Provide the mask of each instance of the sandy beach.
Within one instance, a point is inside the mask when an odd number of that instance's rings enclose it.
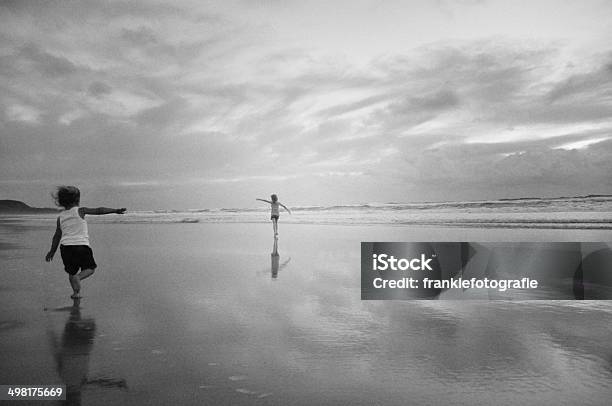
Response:
[[[612,1],[491,0],[383,1],[211,1],[96,0],[90,1],[0,1],[0,405],[10,396],[61,384],[68,399],[14,401],[15,405],[182,405],[608,406],[612,397],[612,160]]]
[[[49,265],[43,260],[52,232],[48,224],[4,220],[1,226],[2,272],[0,303],[1,382],[19,384],[67,384],[70,392],[68,404],[307,404],[488,404],[528,404],[536,393],[542,404],[603,405],[612,394],[609,384],[612,375],[610,333],[612,310],[609,302],[436,302],[360,301],[359,242],[367,240],[476,239],[479,230],[390,227],[281,225],[277,257],[271,256],[273,245],[269,224],[90,224],[92,244],[99,269],[84,285],[82,301],[73,303],[59,256]],[[541,231],[526,237],[526,231],[492,233],[487,229],[489,239],[563,239],[559,231]],[[590,231],[567,236],[573,240],[601,238]]]

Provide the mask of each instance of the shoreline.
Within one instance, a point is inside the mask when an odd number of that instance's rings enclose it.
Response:
[[[293,233],[302,230],[318,229],[322,231],[332,233],[336,231],[343,235],[343,230],[350,230],[354,241],[381,241],[429,242],[450,241],[483,242],[606,242],[612,240],[612,235],[608,229],[550,228],[506,227],[473,227],[430,225],[392,224],[311,224],[279,222],[281,241],[285,232]],[[225,227],[229,229],[256,229],[261,232],[260,237],[265,238],[266,230],[272,238],[272,227],[270,221],[254,222],[171,222],[152,223],[148,222],[99,222],[91,221],[87,223],[91,229],[110,227],[120,229],[126,227],[150,228],[153,234],[157,228],[171,227],[210,228]],[[9,240],[11,233],[1,229],[29,229],[48,230],[49,242],[54,229],[53,218],[27,217],[18,217],[4,218],[0,215],[0,242],[6,233]]]

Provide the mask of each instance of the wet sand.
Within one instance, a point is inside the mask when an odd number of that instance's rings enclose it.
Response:
[[[75,307],[59,253],[51,264],[43,262],[53,231],[53,225],[0,221],[0,260],[2,264],[0,284],[0,384],[68,384],[71,404],[275,404],[496,404],[605,405],[612,395],[612,303],[604,302],[360,301],[360,241],[468,240],[527,241],[609,241],[608,232],[569,230],[500,230],[298,225],[280,224],[280,237],[275,256],[270,224],[90,224],[91,242],[99,270],[83,284],[83,298]]]

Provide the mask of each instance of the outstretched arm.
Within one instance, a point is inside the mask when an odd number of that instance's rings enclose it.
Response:
[[[126,208],[115,209],[111,208],[101,207],[93,208],[81,207],[79,210],[79,214],[82,217],[87,214],[92,215],[118,214],[124,214],[126,210]]]
[[[279,202],[279,205],[283,207],[287,212],[289,212],[290,215],[291,213],[291,212],[286,206]]]
[[[57,223],[57,225],[55,233],[52,239],[52,245],[50,250],[47,254],[45,258],[46,261],[49,262],[53,259],[55,252],[56,252],[60,242],[62,234],[60,226],[60,221],[58,216]]]
[[[270,204],[273,202],[263,199],[256,198],[256,200],[262,201]]]

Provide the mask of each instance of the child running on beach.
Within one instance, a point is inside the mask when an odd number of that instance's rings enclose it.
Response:
[[[279,202],[276,194],[271,194],[271,201],[266,200],[257,198],[256,200],[262,201],[271,204],[271,219],[273,223],[274,237],[278,236],[278,228],[279,210],[279,206],[281,206],[291,215],[291,212],[286,206]]]
[[[59,245],[65,270],[69,275],[69,281],[73,290],[72,299],[80,298],[80,292],[81,288],[80,281],[87,278],[93,274],[97,266],[94,260],[92,251],[89,245],[88,229],[85,215],[124,214],[126,208],[114,209],[102,207],[94,208],[79,207],[80,199],[80,190],[73,186],[59,186],[54,197],[56,204],[64,208],[57,218],[57,225],[55,233],[52,239],[52,246],[45,259],[48,263],[52,260]]]

